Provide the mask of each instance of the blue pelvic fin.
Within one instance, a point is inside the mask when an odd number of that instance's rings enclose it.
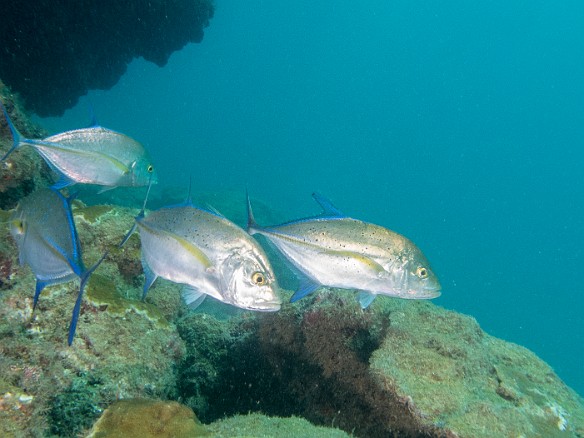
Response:
[[[317,192],[313,192],[312,196],[316,202],[320,205],[323,210],[324,214],[328,216],[339,217],[346,217],[338,208],[333,205],[331,201]]]
[[[205,299],[207,295],[192,287],[186,286],[182,290],[181,295],[186,305],[188,305],[191,309],[195,309],[201,305]]]
[[[106,251],[98,261],[89,269],[84,272],[81,277],[80,287],[77,299],[75,304],[69,329],[68,341],[68,345],[71,346],[75,335],[78,320],[80,312],[80,308],[84,292],[85,287],[91,275],[108,255],[108,251]]]
[[[23,138],[19,132],[13,124],[3,103],[0,100],[0,106],[5,117],[8,126],[11,132],[13,139],[13,145],[8,151],[0,160],[1,161],[6,160],[11,153],[19,147],[22,143]]]
[[[158,275],[154,273],[147,263],[142,254],[142,264],[145,277],[145,283],[143,289],[142,301],[143,299],[144,301],[146,297],[149,290],[155,281],[157,279]]]
[[[291,304],[301,299],[310,294],[320,287],[320,285],[308,279],[303,279],[298,289],[293,295],[290,300]]]
[[[71,179],[67,176],[54,167],[55,166],[50,165],[51,168],[56,172],[58,176],[58,180],[51,186],[51,189],[55,190],[59,190],[72,185],[76,183],[76,182]]]
[[[365,309],[372,303],[376,296],[377,295],[369,292],[367,292],[363,291],[358,293],[358,301],[360,304],[362,309]]]
[[[34,297],[33,300],[33,310],[36,308],[40,294],[42,291],[49,283],[44,281],[38,280],[37,280],[36,284]]]

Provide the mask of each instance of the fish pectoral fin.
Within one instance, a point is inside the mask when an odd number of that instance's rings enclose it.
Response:
[[[185,286],[181,291],[181,295],[185,304],[194,310],[201,305],[207,296],[207,294],[201,292],[197,289],[189,286]]]
[[[350,251],[338,251],[334,253],[339,257],[346,258],[356,264],[358,268],[365,272],[376,276],[376,277],[381,275],[386,271],[384,267],[370,257],[361,254],[356,252]]]

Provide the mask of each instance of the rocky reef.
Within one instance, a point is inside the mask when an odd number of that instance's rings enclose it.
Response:
[[[558,378],[550,367],[525,348],[488,336],[473,318],[444,309],[432,303],[379,297],[367,311],[361,310],[352,291],[324,290],[271,314],[240,311],[209,299],[194,313],[180,303],[180,287],[164,280],[157,281],[145,302],[140,301],[143,280],[139,238],[134,234],[121,250],[116,246],[130,227],[138,210],[113,204],[88,205],[82,192],[72,209],[88,267],[107,250],[111,252],[89,281],[73,346],[67,347],[67,330],[79,284],[75,281],[45,288],[33,313],[34,277],[27,267],[19,267],[17,251],[6,226],[0,228],[0,436],[35,437],[48,436],[128,436],[125,426],[142,437],[172,435],[180,429],[182,436],[233,436],[480,437],[584,437],[584,401]],[[25,191],[18,183],[0,192],[0,216],[5,223],[10,209],[21,195],[47,183],[46,170],[22,149],[8,161],[31,170],[17,177],[30,182]],[[228,217],[243,222],[243,194],[207,195],[206,200]],[[0,151],[10,144],[7,131],[0,125]],[[12,167],[4,167],[0,176],[3,183],[13,177]],[[124,206],[123,189],[116,189],[115,200]],[[35,132],[24,116],[16,123]],[[11,114],[19,114],[18,105],[8,104]],[[92,196],[93,200],[105,202],[107,194]],[[269,213],[258,202],[257,215]],[[152,206],[164,200],[154,198]],[[291,294],[282,290],[284,300]],[[135,202],[135,191],[128,198]]]
[[[134,0],[130,2],[82,0],[72,2],[65,0],[42,0],[24,3],[17,0],[4,1],[1,7],[2,21],[0,28],[0,76],[13,90],[21,95],[28,109],[42,116],[61,115],[65,110],[74,106],[79,97],[91,89],[107,89],[112,87],[125,71],[128,63],[134,58],[141,57],[160,66],[165,65],[170,55],[190,42],[200,42],[203,38],[203,31],[213,16],[214,8],[212,0]]]

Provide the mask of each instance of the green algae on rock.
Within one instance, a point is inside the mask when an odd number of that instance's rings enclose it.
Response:
[[[525,348],[490,336],[484,333],[473,318],[423,303],[416,305],[399,302],[385,303],[390,312],[391,327],[380,348],[373,353],[370,363],[372,373],[379,378],[380,384],[390,386],[396,397],[406,399],[410,408],[424,425],[439,425],[461,437],[541,437],[584,436],[584,409],[581,398],[564,384],[549,366]]]
[[[238,415],[217,421],[211,424],[206,425],[206,429],[213,438],[246,438],[250,437],[259,438],[268,438],[276,436],[279,438],[295,438],[300,437],[323,438],[345,438],[351,436],[346,433],[338,429],[313,425],[303,418],[293,417],[286,418],[274,417],[270,417],[255,413],[256,414]]]
[[[170,438],[179,437],[190,438],[208,436],[204,427],[198,423],[196,416],[190,408],[173,401],[159,401],[143,399],[129,399],[116,401],[107,409],[93,427],[87,438]]]
[[[22,148],[0,164],[0,208],[6,209],[14,208],[19,200],[39,187],[45,186],[51,182],[50,170],[42,158],[31,148]],[[23,110],[20,101],[0,80],[0,98],[18,129],[29,138],[40,138],[45,136],[46,132],[32,122]],[[11,147],[13,143],[13,139],[3,114],[0,113],[0,156],[4,155]]]

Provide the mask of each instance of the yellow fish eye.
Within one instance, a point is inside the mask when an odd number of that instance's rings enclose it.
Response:
[[[263,273],[259,272],[254,272],[251,278],[253,283],[259,286],[265,285],[267,281],[265,276]]]
[[[147,167],[147,171],[148,173],[152,173],[154,169],[153,166],[154,165],[148,165]]]
[[[423,279],[428,277],[428,271],[426,268],[422,267],[418,267],[416,271],[416,274],[418,277]]]
[[[13,220],[12,224],[17,233],[22,234],[26,231],[26,226],[24,221],[20,219],[15,219],[17,220]]]

